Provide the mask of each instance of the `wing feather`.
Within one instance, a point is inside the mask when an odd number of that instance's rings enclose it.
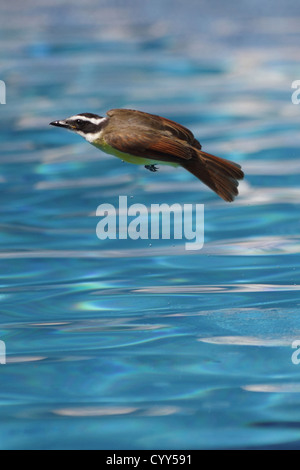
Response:
[[[106,143],[120,152],[151,160],[164,161],[162,162],[178,163],[192,158],[195,152],[190,145],[187,144],[182,141],[162,135],[158,135],[154,132],[146,132],[141,130],[141,133],[126,133],[122,132],[117,134],[113,132],[105,134],[105,139]]]
[[[112,120],[117,119],[120,126],[120,117],[122,116],[124,120],[123,127],[140,127],[144,129],[153,129],[168,137],[174,137],[187,143],[197,148],[201,149],[201,145],[195,138],[193,134],[189,129],[178,123],[169,119],[159,116],[135,110],[123,109],[112,109],[106,113]]]

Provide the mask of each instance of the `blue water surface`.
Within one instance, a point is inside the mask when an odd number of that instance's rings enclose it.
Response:
[[[291,103],[292,81],[299,79],[300,5],[295,1],[237,2],[181,0],[122,1],[114,0],[66,0],[50,3],[17,0],[1,5],[1,38],[0,79],[6,83],[6,104],[0,104],[0,200],[0,340],[6,344],[6,364],[0,364],[0,449],[162,449],[300,448],[300,366],[292,362],[292,342],[300,339],[299,290],[300,254],[299,236],[300,190],[300,107]],[[78,136],[50,126],[48,122],[82,112],[102,114],[114,107],[134,108],[165,116],[189,127],[207,151],[241,163],[247,177],[240,185],[240,195],[232,205],[224,202],[183,169],[162,167],[155,174],[101,153]],[[186,251],[185,240],[98,240],[96,209],[103,202],[117,206],[120,194],[149,208],[154,203],[205,204],[205,242],[202,250]]]

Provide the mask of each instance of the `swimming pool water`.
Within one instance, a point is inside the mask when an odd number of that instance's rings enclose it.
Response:
[[[299,245],[300,107],[291,103],[291,83],[299,78],[299,6],[295,1],[277,2],[270,12],[269,2],[231,2],[161,1],[65,1],[44,5],[30,0],[25,4],[17,0],[1,7],[1,76],[7,87],[6,104],[0,105],[0,188],[1,192],[0,223],[0,339],[6,344],[6,364],[0,364],[0,445],[2,449],[88,448],[106,449],[299,448],[300,365],[292,363],[292,341],[300,340],[299,293],[300,250]],[[241,163],[246,175],[235,203],[226,204],[185,170],[161,167],[156,175],[103,154],[75,135],[49,127],[48,122],[82,112],[102,113],[114,107],[134,108],[165,116],[189,127],[207,151]],[[96,208],[103,203],[118,204],[119,195],[126,195],[132,203],[205,204],[205,242],[202,250],[186,252],[183,240],[99,240],[96,235]]]

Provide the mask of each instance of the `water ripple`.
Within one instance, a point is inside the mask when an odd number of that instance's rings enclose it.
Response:
[[[240,240],[240,239],[217,242],[206,243],[202,249],[197,251],[186,251],[185,245],[174,245],[155,248],[148,244],[147,248],[104,250],[46,250],[12,251],[0,252],[0,259],[20,259],[51,258],[89,258],[105,258],[109,259],[120,258],[168,257],[173,256],[203,256],[207,255],[236,256],[259,256],[289,254],[298,254],[300,251],[299,236],[283,237],[275,237],[260,237],[248,240]],[[72,233],[85,233],[82,230],[76,231]]]
[[[179,407],[165,406],[147,407],[149,408],[127,407],[114,407],[110,406],[102,407],[94,407],[91,406],[87,407],[65,408],[53,410],[53,413],[60,416],[75,417],[89,417],[108,416],[128,414],[135,414],[139,416],[166,416],[174,414],[178,414],[181,410]]]
[[[246,385],[242,387],[244,390],[252,392],[267,393],[300,393],[300,384],[298,383],[280,383],[276,384],[258,384]]]
[[[1,368],[0,413],[0,438],[2,448],[111,448],[116,445],[129,449],[231,448],[299,444],[299,368],[292,361],[291,341],[300,338],[299,303],[300,246],[299,239],[300,107],[291,103],[291,81],[299,79],[299,2],[267,2],[209,2],[169,0],[147,2],[114,0],[57,0],[39,5],[35,0],[14,0],[1,5],[1,79],[7,83],[7,105],[1,106],[0,165],[1,208],[0,261],[1,341],[6,341],[7,361]],[[103,114],[113,107],[130,107],[166,116],[189,127],[207,151],[241,163],[246,175],[239,187],[241,193],[233,204],[226,204],[187,172],[161,166],[157,175],[107,156],[74,135],[50,127],[48,122],[84,111]],[[186,252],[183,240],[97,240],[95,210],[103,202],[115,204],[120,193],[131,196],[149,208],[152,203],[205,203],[205,243],[202,251]]]
[[[147,288],[137,289],[133,292],[144,293],[169,294],[178,294],[217,293],[222,293],[263,292],[296,291],[300,291],[300,285],[286,285],[272,284],[274,285],[266,284],[241,284],[223,285],[224,284],[212,286],[213,285],[183,286],[155,286]]]
[[[210,337],[200,338],[197,340],[206,343],[224,345],[250,346],[255,346],[255,347],[259,346],[266,347],[275,347],[284,346],[291,347],[291,338],[285,338],[271,339],[264,337],[235,336],[217,336],[215,337]]]

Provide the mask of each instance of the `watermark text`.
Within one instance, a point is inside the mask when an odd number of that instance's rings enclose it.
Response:
[[[185,250],[199,250],[203,247],[204,241],[204,204],[182,204],[176,203],[169,205],[165,203],[161,204],[151,204],[150,209],[143,204],[137,203],[128,206],[127,196],[120,196],[118,209],[109,203],[102,204],[98,207],[96,213],[101,219],[97,225],[96,232],[97,236],[100,240],[111,239],[118,239],[123,240],[129,238],[133,240],[142,239],[149,239],[153,240],[162,239],[175,240],[184,239],[189,241],[185,243]]]
[[[0,340],[0,364],[6,364],[6,347],[5,342]]]
[[[300,364],[300,340],[294,340],[292,344],[292,348],[295,349],[291,357],[292,363],[296,365]]]
[[[292,94],[292,95],[291,99],[293,104],[299,104],[300,102],[300,80],[296,80],[292,82],[292,88],[295,89],[296,89]]]
[[[0,80],[0,104],[6,104],[6,85],[4,81],[2,80]]]

